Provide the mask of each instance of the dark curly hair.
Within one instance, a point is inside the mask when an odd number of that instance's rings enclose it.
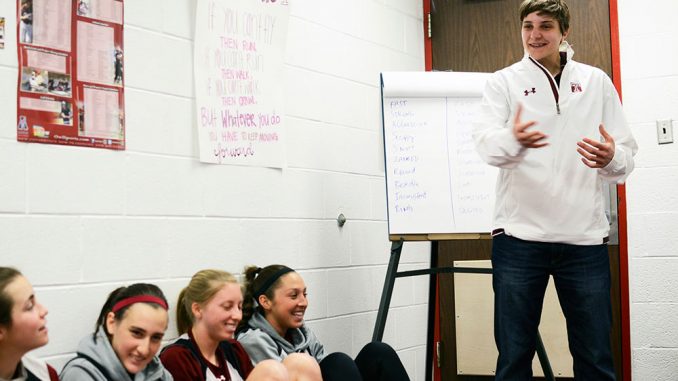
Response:
[[[238,331],[242,331],[246,329],[249,321],[255,312],[264,313],[263,309],[259,306],[255,305],[256,299],[255,293],[258,292],[270,299],[273,299],[273,295],[276,289],[280,286],[281,281],[279,277],[265,289],[267,290],[261,290],[262,286],[268,282],[282,270],[287,268],[285,265],[275,264],[262,268],[255,266],[249,266],[244,269],[244,291],[242,319],[238,326]],[[289,268],[288,271],[294,271]]]

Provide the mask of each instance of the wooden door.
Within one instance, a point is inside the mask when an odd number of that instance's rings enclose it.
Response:
[[[523,56],[518,9],[520,0],[431,0],[431,46],[433,70],[445,70],[479,72],[493,72],[520,60]],[[574,59],[601,68],[612,78],[612,67],[608,0],[568,0],[571,16],[570,34],[568,39],[575,52]],[[485,381],[494,379],[489,376],[457,376],[454,316],[454,284],[452,275],[441,275],[439,279],[440,337],[440,379],[447,381]],[[489,259],[491,254],[491,240],[470,240],[466,241],[442,241],[437,246],[438,267],[452,266],[455,260],[466,260]],[[617,378],[621,381],[621,342],[619,264],[619,245],[609,245],[612,279],[613,326],[612,341]]]

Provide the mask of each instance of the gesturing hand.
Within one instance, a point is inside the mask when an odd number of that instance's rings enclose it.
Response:
[[[581,159],[584,164],[591,168],[602,168],[609,164],[614,156],[615,150],[615,145],[614,140],[604,128],[603,124],[599,124],[599,131],[603,138],[603,141],[597,141],[589,138],[585,138],[581,141],[577,142],[577,151],[583,158]]]
[[[528,148],[540,148],[549,144],[543,140],[548,136],[540,131],[527,131],[527,129],[538,123],[535,121],[521,122],[522,104],[518,104],[518,107],[514,119],[513,133],[515,137],[522,146]]]

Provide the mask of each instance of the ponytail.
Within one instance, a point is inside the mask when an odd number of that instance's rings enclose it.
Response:
[[[241,331],[245,330],[249,321],[258,307],[255,304],[253,285],[255,277],[262,271],[262,268],[255,266],[249,266],[244,269],[244,285],[242,315],[242,319],[238,325],[237,331]]]
[[[192,325],[193,319],[192,312],[186,308],[185,298],[186,292],[188,287],[184,287],[179,294],[177,302],[176,319],[177,328],[179,335],[187,333]]]

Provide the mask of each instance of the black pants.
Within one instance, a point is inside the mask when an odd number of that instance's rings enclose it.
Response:
[[[403,365],[395,351],[388,344],[380,342],[371,342],[362,348],[355,360],[352,359],[344,353],[338,352],[332,353],[325,357],[320,363],[321,372],[324,381],[408,381],[410,380]]]

